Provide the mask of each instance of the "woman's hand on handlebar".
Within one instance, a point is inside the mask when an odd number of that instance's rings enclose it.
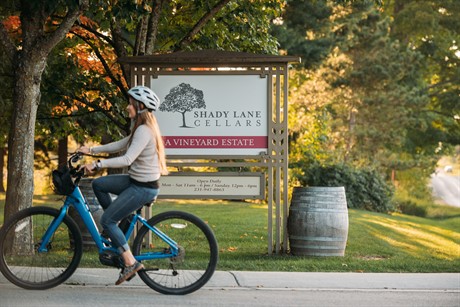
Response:
[[[96,173],[97,170],[93,162],[88,164],[82,165],[79,169],[79,171],[84,170],[84,173],[88,175],[92,175]]]
[[[90,147],[85,146],[83,146],[81,147],[76,151],[83,153],[84,154],[90,154]]]

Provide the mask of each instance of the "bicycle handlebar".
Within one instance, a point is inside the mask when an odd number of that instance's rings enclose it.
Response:
[[[68,161],[68,165],[70,172],[71,176],[78,179],[79,181],[85,174],[84,168],[80,170],[80,169],[79,165],[75,166],[73,165],[76,163],[80,160],[83,159],[83,156],[89,156],[95,158],[105,158],[107,157],[103,156],[88,154],[77,151],[73,153],[69,157]]]
[[[76,152],[72,154],[71,155],[68,160],[68,164],[71,176],[77,179],[78,180],[80,180],[84,175],[85,174],[84,169],[79,169],[79,165],[75,166],[72,164],[76,163],[83,158],[84,154],[80,152]]]

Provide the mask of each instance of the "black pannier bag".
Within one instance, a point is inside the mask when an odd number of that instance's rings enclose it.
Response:
[[[70,195],[74,190],[76,186],[75,186],[70,169],[67,165],[64,165],[55,170],[52,171],[52,180],[54,188],[55,193],[59,194],[60,195]]]

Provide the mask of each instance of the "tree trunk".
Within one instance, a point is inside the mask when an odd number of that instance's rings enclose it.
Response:
[[[68,138],[67,136],[58,140],[58,164],[59,166],[63,165],[67,163],[68,151]]]
[[[34,186],[33,179],[34,155],[34,144],[36,116],[40,97],[40,87],[42,75],[46,62],[46,57],[38,58],[31,54],[22,54],[16,69],[16,80],[13,99],[16,105],[14,109],[8,143],[8,184],[5,203],[6,203],[4,214],[5,220],[18,211],[30,207],[32,203]]]
[[[393,13],[393,18],[398,18],[399,13],[403,10],[406,4],[406,0],[395,0],[394,4]],[[400,41],[406,44],[408,44],[409,40],[409,38],[407,34],[401,34],[400,32],[398,36],[396,26],[394,22],[391,25],[391,35],[394,36],[396,35]]]
[[[17,211],[32,206],[34,185],[33,181],[35,125],[38,106],[40,99],[40,86],[48,55],[51,51],[65,36],[83,10],[88,8],[89,0],[79,0],[77,5],[68,6],[67,12],[59,25],[53,25],[53,31],[47,31],[47,25],[49,18],[57,12],[51,11],[57,8],[47,2],[18,0],[20,14],[22,43],[20,48],[16,48],[13,41],[6,35],[1,35],[3,39],[8,41],[2,44],[7,47],[9,57],[14,66],[14,87],[13,100],[14,108],[8,141],[8,176],[4,216],[6,220]]]
[[[6,150],[5,148],[0,148],[0,193],[4,193],[6,191],[4,185],[4,165],[5,167],[4,161]]]
[[[210,8],[193,27],[186,35],[177,45],[174,51],[176,52],[184,49],[191,44],[194,38],[209,21],[216,16],[217,12],[218,13],[232,0],[221,0],[215,4],[214,7]]]
[[[158,32],[158,26],[162,10],[163,4],[166,2],[163,0],[155,0],[154,3],[154,7],[150,15],[148,23],[148,28],[146,40],[147,40],[145,54],[148,55],[152,55],[154,52],[154,48]]]
[[[352,151],[355,140],[354,133],[356,122],[356,111],[353,106],[350,111],[348,136],[347,138],[346,145],[346,149],[344,157],[344,160],[346,163],[352,154]]]
[[[141,17],[137,27],[136,38],[134,54],[136,56],[145,54],[146,41],[148,25],[148,15]]]

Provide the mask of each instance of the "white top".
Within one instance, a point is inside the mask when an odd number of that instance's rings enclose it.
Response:
[[[159,179],[161,175],[155,139],[151,129],[146,125],[140,125],[134,133],[131,143],[128,148],[129,136],[115,142],[90,148],[93,154],[102,153],[115,153],[126,150],[125,154],[118,157],[106,159],[101,161],[101,168],[118,168],[129,167],[128,174],[135,180],[141,182],[151,182]]]

